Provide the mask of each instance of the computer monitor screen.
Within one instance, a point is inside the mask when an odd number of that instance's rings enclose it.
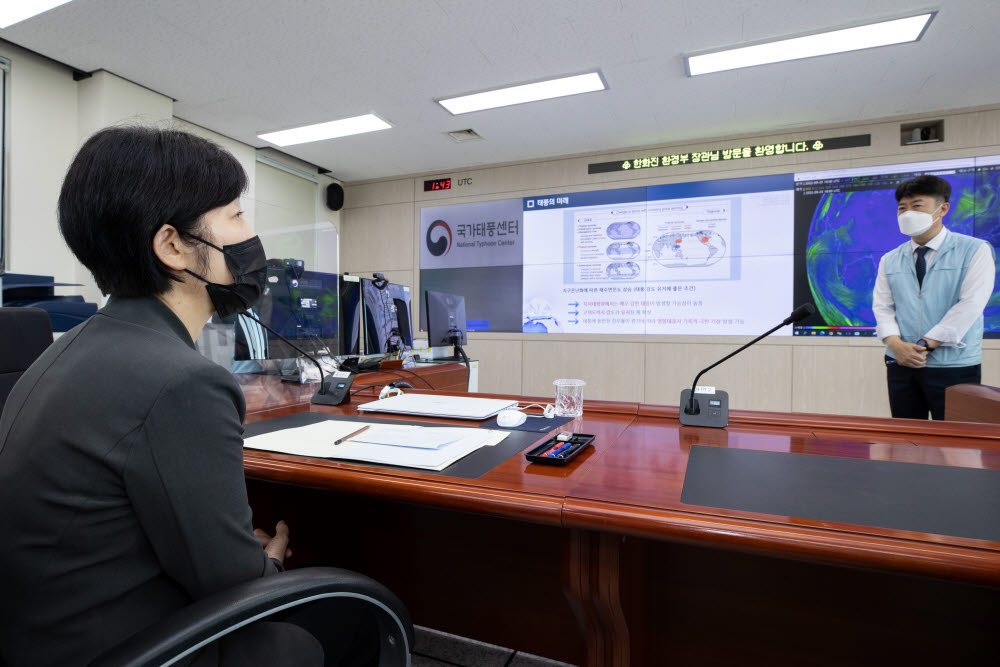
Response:
[[[408,286],[390,283],[385,283],[381,288],[375,280],[363,279],[362,286],[365,320],[366,354],[384,354],[412,348],[411,292]]]
[[[362,291],[361,279],[357,276],[345,275],[340,277],[340,348],[339,353],[343,355],[359,355],[364,354]]]
[[[458,344],[465,345],[467,338],[465,300],[463,296],[426,290],[425,295],[425,309],[427,317],[429,346],[433,347],[454,345],[455,341],[452,336],[457,333],[459,338]]]
[[[338,275],[301,270],[301,264],[287,264],[280,266],[269,266],[265,290],[252,312],[269,327],[311,354],[336,354],[339,349],[339,309]],[[298,357],[301,353],[250,319],[239,315],[236,324],[236,341],[233,358],[240,360],[284,359]]]

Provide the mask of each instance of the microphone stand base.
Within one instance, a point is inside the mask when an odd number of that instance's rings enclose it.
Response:
[[[337,397],[331,394],[321,394],[318,390],[311,399],[311,403],[321,405],[340,405],[346,401],[342,397]]]
[[[728,411],[729,399],[727,391],[717,390],[712,393],[696,393],[694,399],[694,414],[687,414],[687,410],[691,399],[691,389],[684,389],[681,394],[679,409],[679,420],[682,425],[718,428],[724,428],[728,426]]]
[[[325,377],[320,389],[314,394],[311,400],[311,404],[336,406],[350,401],[350,391],[353,381],[353,375],[346,378],[332,377]]]

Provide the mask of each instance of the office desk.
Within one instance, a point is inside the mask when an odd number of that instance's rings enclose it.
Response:
[[[277,375],[233,374],[243,392],[247,403],[247,412],[255,414],[254,421],[271,417],[270,411],[296,406],[308,407],[311,399],[318,387],[318,383],[304,384],[281,381]],[[452,363],[426,366],[412,369],[396,369],[363,373],[355,376],[352,391],[366,386],[381,387],[398,380],[405,380],[415,387],[448,392],[464,392],[467,381],[467,369],[461,364]]]
[[[688,451],[693,444],[981,467],[1000,469],[1000,435],[995,427],[734,411],[728,430],[681,428],[674,408],[588,400],[583,418],[563,428],[597,434],[596,447],[563,469],[529,465],[519,454],[476,480],[255,452],[245,455],[248,488],[259,526],[284,518],[291,525],[294,564],[330,563],[355,569],[385,582],[409,606],[416,623],[578,664],[596,665],[721,664],[879,664],[936,660],[961,665],[993,649],[1000,612],[1000,543],[688,506],[679,502]],[[355,404],[331,408],[298,403],[277,405],[273,393],[259,390],[248,408],[248,422],[304,410],[352,414]]]
[[[945,393],[945,420],[953,421],[983,422],[987,423],[1000,424],[1000,388],[979,384],[961,384],[948,387]]]
[[[567,527],[600,534],[601,557],[617,565],[607,568],[602,587],[615,592],[604,603],[626,629],[633,664],[660,664],[656,658],[669,655],[678,664],[745,664],[948,664],[977,664],[976,659],[996,652],[989,638],[1000,619],[1000,543],[686,505],[680,501],[689,451],[695,445],[982,468],[1000,470],[1000,429],[985,426],[736,411],[726,430],[683,427],[676,420],[677,408],[642,405],[634,422],[567,497],[562,516]]]

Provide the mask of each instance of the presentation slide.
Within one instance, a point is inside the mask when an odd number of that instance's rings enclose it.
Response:
[[[784,175],[533,197],[524,199],[524,295],[522,332],[726,335],[753,334],[787,316],[792,297],[793,178]],[[756,305],[752,311],[743,306],[751,301]]]
[[[894,192],[900,182],[922,174],[936,174],[952,184],[951,208],[944,221],[949,230],[987,240],[1000,254],[1000,156],[981,157],[547,195],[421,210],[421,288],[465,295],[470,330],[536,333],[715,335],[757,336],[785,318],[798,304],[814,303],[818,313],[795,327],[782,328],[775,335],[874,336],[872,294],[880,257],[907,240],[898,230]],[[1000,337],[1000,275],[984,314],[985,337]]]

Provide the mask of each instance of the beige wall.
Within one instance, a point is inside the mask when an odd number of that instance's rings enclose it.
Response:
[[[725,147],[733,136],[688,143],[461,170],[347,185],[341,227],[342,271],[356,273],[383,271],[395,282],[412,285],[419,295],[419,208],[533,195],[884,164],[1000,153],[1000,107],[802,129],[796,132],[740,137],[739,144],[758,144],[828,136],[871,133],[872,146],[805,155],[793,155],[588,176],[587,164],[661,153],[687,152],[697,147]],[[587,397],[677,405],[681,389],[689,385],[698,371],[748,341],[742,337],[550,335],[470,333],[468,351],[480,361],[480,391],[549,396],[556,377],[577,377],[588,381]],[[882,348],[875,339],[810,339],[773,336],[706,374],[701,382],[729,391],[733,408],[863,415],[888,416]],[[905,121],[944,118],[946,143],[900,147],[900,124]],[[985,342],[983,383],[1000,386],[1000,340]],[[471,184],[458,186],[448,192],[423,193],[422,180],[438,176],[451,176],[454,183],[471,178]]]
[[[173,99],[128,81],[106,71],[98,71],[79,82],[77,87],[78,135],[78,147],[82,145],[93,133],[105,127],[121,124],[138,124],[168,127],[172,121]],[[101,293],[88,270],[74,259],[75,267],[75,281],[84,285],[80,293],[84,295],[85,299],[102,305],[106,299]]]
[[[68,165],[83,142],[98,129],[120,123],[136,123],[178,128],[217,142],[232,153],[248,173],[249,187],[243,198],[243,207],[250,224],[256,227],[259,205],[272,226],[298,224],[314,227],[318,224],[334,231],[310,231],[311,268],[337,272],[340,215],[325,208],[325,186],[335,180],[315,173],[317,168],[300,162],[295,167],[312,171],[316,182],[293,178],[288,182],[266,184],[263,196],[257,194],[257,149],[173,116],[172,99],[103,70],[76,82],[70,68],[0,40],[0,55],[11,60],[9,107],[10,111],[8,207],[5,235],[6,271],[53,275],[58,282],[83,283],[83,288],[60,288],[60,294],[82,293],[88,301],[105,302],[88,271],[77,262],[59,233],[56,209],[59,191]]]
[[[0,55],[11,60],[9,109],[10,115],[7,203],[8,218],[5,232],[6,270],[11,272],[53,275],[58,282],[76,282],[75,259],[63,241],[57,226],[56,206],[63,176],[78,146],[77,113],[77,84],[68,68],[0,40]]]
[[[64,175],[78,148],[96,129],[121,122],[168,124],[172,118],[172,99],[103,71],[76,82],[70,68],[4,42],[0,41],[0,55],[11,60],[10,85],[9,171],[6,270],[10,272],[52,275],[57,282],[82,283],[81,288],[60,288],[60,294],[80,293],[88,300],[103,303],[103,298],[88,271],[78,263],[64,242],[58,228],[57,202]]]

